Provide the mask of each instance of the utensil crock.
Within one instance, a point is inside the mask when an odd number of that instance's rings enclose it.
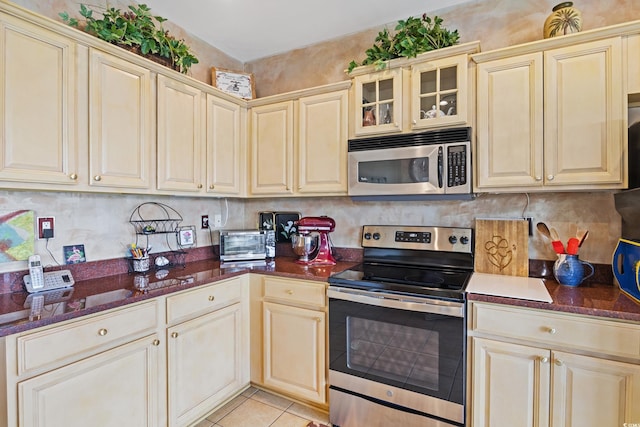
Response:
[[[594,275],[594,266],[588,262],[580,260],[577,255],[559,254],[557,259],[554,264],[553,271],[554,276],[560,284],[570,286],[578,286],[586,279]],[[587,275],[585,276],[585,266],[589,267],[592,271]]]

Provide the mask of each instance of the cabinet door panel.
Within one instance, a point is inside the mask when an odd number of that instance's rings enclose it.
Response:
[[[153,345],[154,337],[150,336],[93,357],[27,380],[18,384],[19,402],[19,425],[25,427],[85,427],[92,424],[104,427],[139,426],[156,427],[163,424],[166,419],[160,414],[164,409],[160,399],[163,394],[158,379],[164,372],[159,361],[159,347]]]
[[[478,96],[476,160],[478,188],[530,186],[541,186],[543,170],[543,108],[542,53],[533,54],[492,61],[478,65]]]
[[[473,353],[472,422],[473,427],[544,427],[549,425],[549,394],[550,352],[547,350],[473,337],[472,341]]]
[[[170,426],[186,426],[195,421],[238,390],[249,380],[243,380],[244,370],[241,365],[244,358],[242,354],[242,317],[241,304],[237,303],[212,313],[178,325],[168,329],[168,360],[169,414]]]
[[[300,98],[299,103],[299,118],[298,189],[299,193],[324,193],[347,194],[347,145],[348,95],[347,90],[343,91]]]
[[[69,185],[77,185],[78,163],[78,138],[76,126],[77,114],[76,88],[78,83],[77,72],[75,68],[76,44],[71,40],[37,26],[29,24],[4,14],[0,14],[0,80],[3,84],[0,88],[0,179],[8,181],[46,183]]]
[[[152,93],[151,88],[151,74],[149,70],[102,52],[92,49],[90,61],[90,182],[91,186],[103,186],[137,188],[150,188],[154,141]]]
[[[640,365],[624,363],[560,352],[554,352],[552,374],[552,427],[617,427],[640,421]]]
[[[287,101],[264,106],[253,107],[251,113],[251,191],[253,195],[266,194],[289,194],[293,192],[292,186],[293,178],[293,136],[294,132],[293,117],[293,101]]]
[[[242,141],[241,128],[241,106],[207,93],[207,176],[208,192],[227,194],[240,194],[242,181],[240,173],[243,169],[241,145]]]
[[[201,91],[196,88],[165,76],[159,75],[157,80],[158,84],[157,92],[158,100],[157,107],[158,127],[157,144],[158,156],[157,185],[159,190],[173,190],[191,192],[198,192],[203,187],[202,174],[204,165],[203,140],[205,134],[203,128],[204,97]]]
[[[323,312],[278,304],[264,302],[263,306],[264,348],[264,385],[306,399],[319,403],[326,403],[325,344],[326,314]]]
[[[565,185],[587,183],[595,184],[620,183],[624,182],[623,135],[625,131],[623,112],[624,102],[622,86],[622,59],[620,38],[592,42],[545,52],[545,161],[546,185]]]

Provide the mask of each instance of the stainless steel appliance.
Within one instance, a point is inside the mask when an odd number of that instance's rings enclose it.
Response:
[[[465,421],[465,288],[473,271],[473,231],[469,228],[410,226],[363,226],[364,261],[360,266],[329,277],[329,344],[330,420],[333,425],[343,427],[402,425],[426,427],[463,426]]]
[[[267,256],[267,230],[221,230],[219,238],[220,246],[220,262],[236,261],[264,260]]]
[[[329,233],[334,231],[335,227],[335,220],[326,216],[318,217],[305,217],[301,218],[294,223],[299,233],[292,235],[292,244],[294,252],[301,257],[296,262],[307,265],[335,265],[336,261],[333,256]]]
[[[472,190],[471,179],[471,152],[470,147],[471,127],[444,129],[412,134],[390,135],[371,138],[355,139],[349,140],[348,153],[348,192],[350,196],[401,196],[452,196],[471,195]]]

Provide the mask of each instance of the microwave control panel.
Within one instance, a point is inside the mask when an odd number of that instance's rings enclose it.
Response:
[[[467,149],[466,145],[451,145],[447,147],[447,162],[448,166],[447,175],[448,178],[447,183],[448,187],[453,187],[467,184]]]

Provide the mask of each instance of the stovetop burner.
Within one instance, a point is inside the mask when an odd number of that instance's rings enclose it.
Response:
[[[471,229],[440,227],[426,227],[364,226],[363,231],[364,263],[330,277],[329,281],[332,286],[338,286],[369,291],[460,301],[464,301],[464,292],[473,270],[473,262]]]

